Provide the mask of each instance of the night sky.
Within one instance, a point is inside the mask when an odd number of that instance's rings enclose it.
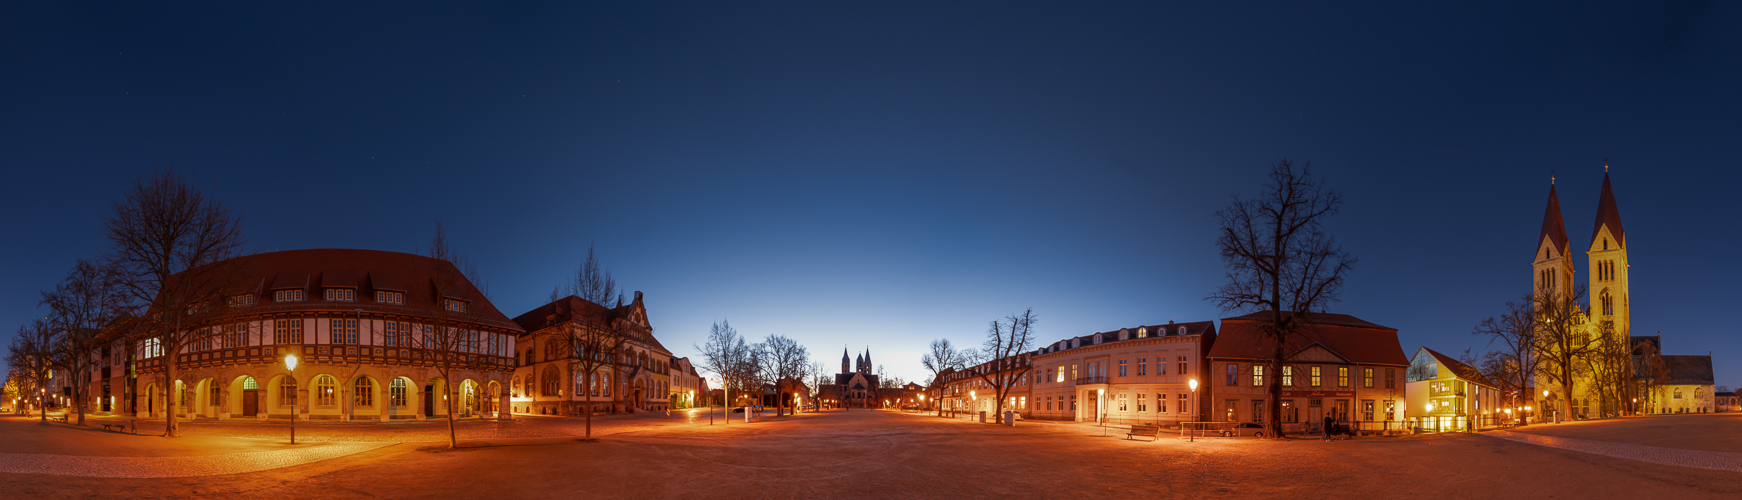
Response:
[[[0,6],[0,232],[0,336],[38,315],[38,293],[107,246],[100,224],[134,176],[173,166],[245,214],[251,250],[341,247],[419,252],[440,217],[457,247],[479,265],[495,305],[511,317],[542,304],[557,280],[577,267],[591,242],[624,289],[643,291],[657,337],[678,356],[693,355],[713,322],[727,318],[744,335],[790,335],[832,370],[843,347],[871,350],[875,362],[907,380],[926,378],[918,358],[933,338],[978,345],[989,321],[1033,306],[1042,343],[1126,326],[1231,317],[1203,299],[1223,281],[1212,214],[1237,194],[1257,194],[1273,161],[1310,161],[1347,200],[1329,228],[1360,261],[1334,310],[1399,329],[1405,351],[1425,345],[1450,354],[1488,345],[1471,328],[1530,290],[1531,261],[1554,171],[1581,282],[1606,157],[1629,240],[1634,335],[1662,334],[1666,354],[1714,354],[1718,385],[1742,386],[1742,339],[1735,321],[1742,240],[1733,206],[1742,172],[1742,4],[1584,2],[1440,6],[1251,4],[1172,7],[1132,4],[710,2],[691,5],[373,5],[231,2],[177,9],[134,3],[94,6],[11,1]]]

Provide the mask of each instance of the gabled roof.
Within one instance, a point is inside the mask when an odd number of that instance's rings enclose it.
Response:
[[[1596,218],[1593,229],[1591,242],[1595,244],[1601,229],[1605,226],[1609,227],[1620,248],[1626,248],[1625,236],[1612,190],[1609,174],[1605,172],[1601,190]]]
[[[568,321],[573,321],[600,327],[607,327],[620,320],[641,321],[645,319],[645,309],[641,292],[637,291],[633,302],[614,308],[608,308],[573,295],[565,297],[538,307],[516,317],[513,321],[529,333]],[[642,340],[648,342],[656,351],[671,354],[650,332]]]
[[[1668,374],[1668,379],[1660,383],[1664,385],[1713,385],[1715,381],[1710,356],[1702,355],[1665,355],[1660,357]]]
[[[1536,248],[1540,248],[1541,243],[1543,238],[1549,238],[1556,250],[1563,257],[1570,256],[1569,250],[1568,239],[1560,208],[1560,203],[1554,186],[1551,184],[1548,203],[1540,235],[1536,241]]]
[[[1410,363],[1402,350],[1395,329],[1375,324],[1349,315],[1321,313],[1294,313],[1301,324],[1299,332],[1284,349],[1285,356],[1291,356],[1317,343],[1353,363],[1406,366]],[[1213,346],[1206,357],[1224,359],[1270,359],[1275,346],[1274,341],[1260,330],[1270,320],[1271,312],[1262,311],[1243,316],[1223,319],[1221,329]]]
[[[1424,346],[1421,349],[1433,356],[1437,363],[1442,367],[1452,371],[1457,378],[1495,389],[1499,387],[1487,378],[1478,370],[1450,357]]]
[[[1138,340],[1137,333],[1141,328],[1150,332],[1145,339],[1170,336],[1214,335],[1217,330],[1213,321],[1142,325],[1068,338],[1041,347],[1032,354],[1041,355],[1072,349],[1071,341],[1076,340],[1081,348],[1096,345],[1096,338],[1100,339],[1100,343],[1119,342],[1119,331],[1127,331],[1127,341]],[[1180,333],[1183,327],[1185,333]]]
[[[1637,356],[1644,354],[1644,347],[1649,346],[1652,353],[1656,354],[1662,352],[1660,336],[1652,335],[1654,336],[1630,336],[1631,354]]]

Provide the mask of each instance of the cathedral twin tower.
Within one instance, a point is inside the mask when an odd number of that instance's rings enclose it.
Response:
[[[1625,339],[1630,333],[1630,313],[1628,297],[1628,261],[1625,237],[1608,173],[1605,172],[1587,256],[1589,267],[1590,319],[1600,325],[1606,322],[1614,328],[1614,333]],[[1571,249],[1560,210],[1560,203],[1552,182],[1548,204],[1542,227],[1534,265],[1533,293],[1572,294],[1575,286]]]

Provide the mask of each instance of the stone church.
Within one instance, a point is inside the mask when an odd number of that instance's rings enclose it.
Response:
[[[838,406],[850,408],[875,408],[880,394],[880,380],[874,369],[868,349],[854,359],[850,365],[847,351],[844,347],[841,371],[835,377],[835,387],[827,393],[832,397],[839,398]]]

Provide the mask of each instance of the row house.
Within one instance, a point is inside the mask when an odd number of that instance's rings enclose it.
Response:
[[[1270,396],[1266,384],[1273,376],[1281,379],[1280,417],[1286,432],[1316,431],[1326,416],[1366,431],[1400,430],[1404,427],[1406,396],[1404,373],[1410,363],[1399,345],[1396,330],[1342,314],[1312,313],[1292,313],[1300,326],[1284,347],[1281,373],[1267,372],[1276,346],[1274,339],[1263,331],[1273,313],[1266,311],[1223,320],[1220,336],[1205,360],[1212,375],[1203,388],[1210,406],[1206,421],[1239,422],[1264,422]]]
[[[998,359],[962,369],[947,369],[939,373],[932,386],[937,389],[927,397],[938,401],[944,411],[973,413],[984,411],[990,416],[998,410],[999,389],[1003,388],[1005,400],[1003,408],[1026,417],[1031,415],[1032,409],[1030,405],[1031,389],[1032,354],[1024,354]]]
[[[705,378],[699,375],[692,362],[686,357],[680,358],[674,357],[669,361],[670,401],[673,410],[697,406],[699,401],[705,401],[709,392]]]
[[[1062,340],[1041,348],[1034,356],[1032,418],[1086,422],[1110,421],[1123,423],[1195,421],[1208,408],[1205,400],[1194,391],[1194,382],[1201,382],[1207,374],[1202,358],[1216,342],[1217,330],[1212,321],[1137,326]]]
[[[594,412],[664,411],[671,403],[672,354],[653,336],[641,292],[637,291],[631,303],[609,308],[572,295],[536,308],[514,319],[526,331],[520,338],[519,362],[511,382],[512,412],[548,415],[581,415],[590,408]],[[618,352],[607,354],[581,352],[589,343],[598,351],[606,345]],[[595,336],[609,341],[577,343],[570,341],[575,336]],[[588,355],[609,357],[585,363],[580,358]],[[596,364],[597,368],[587,372],[587,364]]]

